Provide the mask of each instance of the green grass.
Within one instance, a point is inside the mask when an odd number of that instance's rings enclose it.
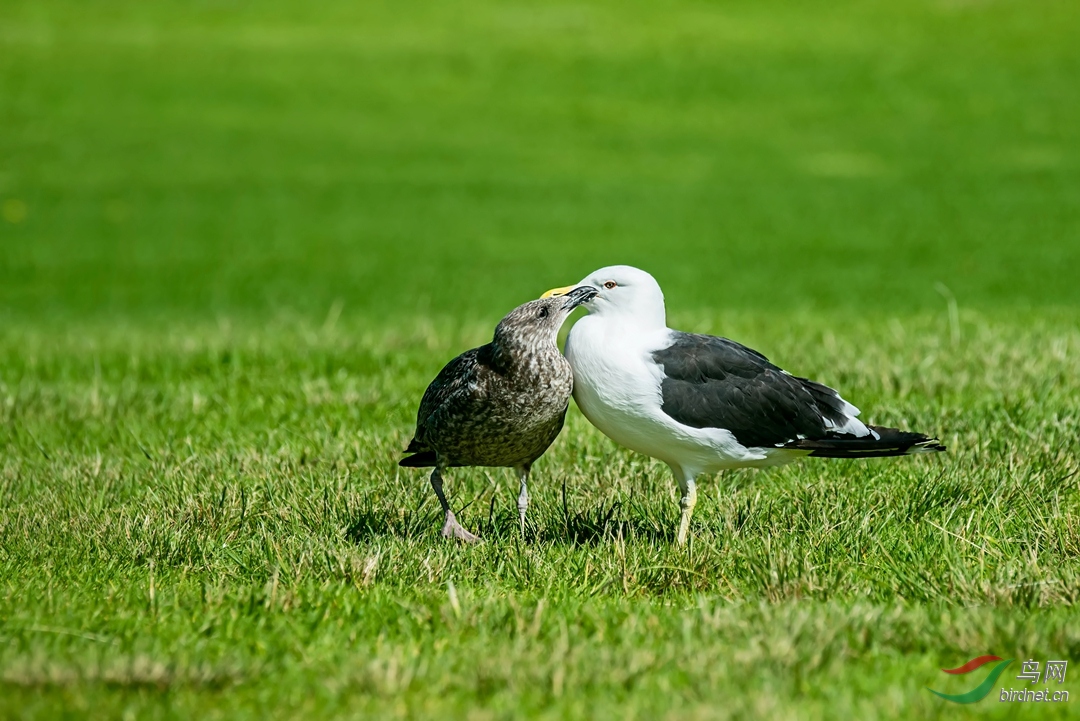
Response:
[[[514,485],[507,471],[457,470],[447,487],[464,523],[488,540],[477,549],[449,545],[440,539],[438,509],[422,472],[396,468],[417,398],[443,357],[485,339],[486,327],[445,334],[418,327],[373,333],[356,326],[327,330],[288,323],[242,332],[207,326],[62,334],[20,328],[3,335],[0,561],[2,714],[52,715],[60,709],[161,716],[311,715],[353,712],[406,715],[638,716],[896,717],[965,715],[922,689],[968,690],[939,672],[986,651],[1020,659],[1080,656],[1080,496],[1075,379],[1080,373],[1080,330],[1061,319],[992,320],[964,313],[956,345],[944,317],[877,323],[805,316],[795,329],[771,316],[683,317],[700,329],[726,328],[822,379],[839,385],[879,421],[941,431],[949,456],[878,462],[809,462],[768,473],[732,473],[705,484],[688,551],[673,546],[676,492],[666,468],[616,448],[574,412],[564,435],[537,466],[527,544],[517,539]],[[979,713],[1008,716],[988,700]]]
[[[441,308],[484,318],[615,260],[649,267],[680,307],[934,309],[940,281],[965,305],[1079,305],[1080,287],[1064,269],[1080,267],[1080,58],[1076,29],[1080,14],[1071,0],[1021,2],[669,3],[613,1],[572,4],[326,2],[312,8],[286,3],[7,1],[0,10],[0,198],[24,203],[21,223],[4,223],[0,275],[6,313],[18,316],[108,314],[176,315],[290,310],[323,315],[336,299],[350,312],[410,316]]]
[[[1013,688],[1021,659],[1080,661],[1080,283],[1080,47],[1074,2],[668,3],[96,3],[10,0],[0,7],[0,717],[861,718],[1068,716],[1080,693],[1070,670],[1072,702],[1021,711],[990,698],[969,708],[947,704],[923,688],[966,692],[983,674],[951,679],[939,671],[986,652],[1017,659],[997,685]],[[940,434],[948,455],[869,462],[812,461],[772,471],[727,473],[705,481],[687,550],[672,545],[678,499],[666,467],[615,447],[572,409],[565,432],[535,468],[528,539],[520,540],[509,471],[455,469],[446,487],[463,523],[487,539],[479,548],[446,544],[425,475],[396,467],[425,385],[452,355],[488,339],[495,322],[512,306],[611,262],[638,263],[663,283],[674,326],[728,335],[761,350],[788,369],[839,387],[871,420]]]

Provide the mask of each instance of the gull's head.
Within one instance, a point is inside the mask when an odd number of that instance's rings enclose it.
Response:
[[[602,268],[586,276],[576,287],[591,287],[597,290],[596,296],[581,305],[591,314],[609,318],[631,319],[638,325],[654,325],[660,327],[666,326],[664,296],[657,282],[649,273],[631,266],[616,265]],[[548,290],[544,298],[561,296],[571,291],[575,286]]]

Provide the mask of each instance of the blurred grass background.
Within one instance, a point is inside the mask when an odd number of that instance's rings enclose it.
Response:
[[[437,2],[79,2],[6,0],[0,11],[0,311],[15,318],[183,318],[297,312],[323,317],[337,300],[346,314],[413,316],[433,312],[493,318],[525,299],[614,261],[642,265],[661,279],[673,307],[871,309],[900,312],[944,306],[934,284],[943,283],[966,308],[1080,305],[1080,36],[1075,2],[589,2],[585,3]]]

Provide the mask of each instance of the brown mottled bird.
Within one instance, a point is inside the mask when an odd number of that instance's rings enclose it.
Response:
[[[557,347],[557,335],[562,324],[576,307],[591,300],[598,292],[593,286],[572,289],[564,295],[533,301],[515,308],[498,324],[491,343],[462,353],[445,366],[427,389],[420,403],[415,434],[405,452],[413,454],[400,460],[401,467],[434,467],[430,480],[445,515],[442,536],[472,543],[480,539],[459,525],[442,491],[442,473],[447,467],[468,466],[511,467],[518,471],[520,490],[517,502],[523,534],[528,501],[527,482],[531,465],[547,450],[562,428],[573,385],[572,369]]]

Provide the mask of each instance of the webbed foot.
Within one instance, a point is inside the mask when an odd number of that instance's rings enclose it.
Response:
[[[446,520],[441,532],[443,537],[449,539],[455,539],[465,543],[473,544],[481,542],[481,538],[471,533],[459,524],[452,512],[447,512],[446,516]]]

